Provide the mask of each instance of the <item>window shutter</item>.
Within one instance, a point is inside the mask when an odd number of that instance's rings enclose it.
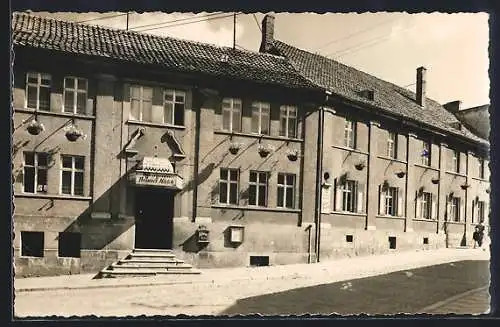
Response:
[[[400,189],[398,187],[396,192],[397,194],[397,216],[401,217],[402,216],[403,216],[404,209],[403,206],[403,202],[402,193]]]
[[[437,198],[436,194],[433,193],[431,197],[431,218],[435,220],[437,220]]]
[[[379,214],[381,215],[385,215],[385,200],[383,196],[382,187],[383,186],[379,185]]]
[[[334,180],[335,186],[335,211],[341,211],[342,209],[341,205],[342,197],[341,190],[341,186],[338,178]]]
[[[421,213],[420,198],[418,195],[418,191],[416,191],[415,194],[415,218],[419,218],[421,217]]]
[[[364,191],[365,185],[362,183],[356,183],[357,187],[356,186],[357,196],[357,211],[358,213],[362,213],[364,212],[363,208],[364,196]]]

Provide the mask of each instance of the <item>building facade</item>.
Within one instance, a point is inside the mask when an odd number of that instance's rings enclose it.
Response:
[[[14,66],[13,96],[14,256],[18,276],[96,272],[130,253],[133,248],[172,249],[177,256],[197,267],[237,266],[298,263],[396,250],[472,245],[472,227],[480,221],[487,223],[489,182],[487,144],[464,129],[456,130],[420,124],[418,119],[404,119],[390,112],[380,112],[374,101],[387,92],[363,81],[356,84],[369,89],[358,102],[337,94],[335,90],[311,77],[299,66],[312,55],[273,40],[273,18],[267,15],[263,23],[263,45],[258,53],[42,18],[26,14],[13,15]],[[446,110],[428,99],[433,104],[415,107],[422,110]]]

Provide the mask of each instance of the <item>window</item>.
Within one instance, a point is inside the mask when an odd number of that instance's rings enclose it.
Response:
[[[356,206],[357,204],[357,192],[358,186],[356,181],[351,180],[347,180],[339,187],[341,187],[342,199],[342,206],[341,204],[342,211],[347,212],[356,212],[357,210]]]
[[[164,90],[164,111],[162,117],[155,117],[153,112],[153,121],[181,126],[184,125],[185,98],[185,94],[183,91],[173,90]]]
[[[269,103],[259,102],[254,102],[252,105],[252,133],[269,135],[270,115],[270,107]]]
[[[26,107],[33,109],[48,111],[50,110],[50,98],[51,76],[48,74],[29,72],[26,76]]]
[[[235,169],[224,169],[220,169],[219,194],[219,203],[224,204],[233,204],[238,205],[239,174],[239,170]]]
[[[21,256],[34,257],[44,257],[44,232],[21,231]]]
[[[288,106],[284,105],[280,107],[280,136],[291,138],[297,138],[297,108],[293,106]]]
[[[24,154],[24,168],[23,189],[25,193],[47,193],[47,185],[48,153],[26,152]]]
[[[82,78],[72,77],[64,77],[64,103],[63,112],[68,113],[85,114],[86,110],[87,96],[87,80]]]
[[[356,144],[356,139],[355,141],[356,135],[356,131],[355,122],[346,118],[345,120],[344,133],[344,146],[348,147],[349,148],[355,148]]]
[[[430,166],[431,162],[431,146],[430,142],[424,141],[422,141],[422,147],[421,160],[421,164],[426,166]]]
[[[485,164],[484,159],[480,158],[478,158],[478,177],[484,179],[485,175]]]
[[[432,219],[432,194],[430,193],[424,192],[418,197],[417,210],[417,218],[424,219]]]
[[[458,173],[460,172],[460,152],[456,150],[453,150],[452,157],[452,171]]]
[[[58,243],[58,257],[71,257],[78,258],[80,257],[81,239],[81,234],[72,232],[60,232],[58,238],[59,242]]]
[[[130,100],[131,106],[130,108],[129,119],[133,120],[151,122],[152,120],[152,106],[153,90],[151,87],[141,86],[130,86]]]
[[[484,223],[485,219],[485,202],[483,201],[478,201],[477,204],[477,212],[478,222],[483,223]]]
[[[62,162],[61,175],[61,194],[76,195],[84,196],[84,157],[77,156],[61,155]]]
[[[450,214],[450,218],[452,221],[459,222],[460,220],[460,198],[458,197],[452,197],[449,204],[450,206],[450,211],[449,209]]]
[[[388,215],[391,216],[397,216],[398,210],[398,188],[394,187],[387,187],[386,189],[382,191],[382,195],[381,199],[383,206],[382,214]]]
[[[393,132],[389,132],[389,135],[387,141],[387,153],[386,155],[390,158],[394,158],[394,160],[397,156],[397,134]]]
[[[241,119],[242,103],[240,99],[228,98],[224,98],[222,104],[222,129],[226,131],[233,132],[241,132]]]
[[[249,178],[249,205],[263,206],[267,206],[267,197],[268,177],[268,173],[262,172],[251,171]]]
[[[294,209],[295,187],[295,183],[296,177],[294,174],[290,174],[278,173],[278,192],[277,207],[287,208]]]

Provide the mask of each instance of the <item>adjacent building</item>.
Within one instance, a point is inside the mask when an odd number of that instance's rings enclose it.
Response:
[[[487,223],[489,196],[488,143],[457,124],[455,116],[437,103],[425,97],[425,68],[417,69],[417,94],[330,60],[273,39],[274,17],[267,15],[263,22],[263,38],[260,53],[39,17],[35,15],[18,13],[13,16],[14,71],[13,90],[14,131],[13,140],[14,250],[17,275],[42,275],[96,272],[135,249],[172,249],[177,256],[199,268],[210,267],[299,263],[402,249],[472,245],[472,228],[480,221]]]

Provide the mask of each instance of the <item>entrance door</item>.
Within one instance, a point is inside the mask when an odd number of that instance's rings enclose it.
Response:
[[[136,188],[135,193],[135,229],[135,248],[166,249],[172,249],[172,244],[174,202],[174,193],[168,190],[148,188]]]

